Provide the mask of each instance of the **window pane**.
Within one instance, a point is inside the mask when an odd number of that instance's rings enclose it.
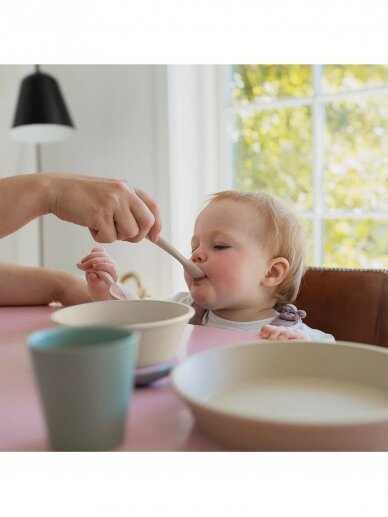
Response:
[[[388,98],[388,94],[378,92],[360,96],[357,90],[388,86],[388,65],[324,65],[320,93],[353,92],[342,100],[325,99],[324,135],[317,131],[318,158],[323,157],[322,191],[316,193],[316,214],[323,218],[323,266],[331,267],[388,268],[388,199]],[[313,67],[309,65],[242,65],[232,67],[231,97],[233,101],[234,123],[232,138],[234,169],[234,188],[245,190],[261,190],[277,195],[304,213],[307,238],[307,265],[313,264],[313,227],[311,217],[313,205],[312,176],[312,113],[309,104],[284,108],[280,102],[271,107],[270,103],[287,98],[310,97],[314,107],[312,80]],[[355,211],[355,220],[346,215],[341,219],[324,219],[331,210]],[[384,213],[383,219],[372,219],[367,212]],[[257,110],[245,106],[253,103],[262,104]]]
[[[388,84],[388,65],[325,65],[323,71],[323,92],[330,93],[342,91],[352,91],[372,87],[379,87]]]
[[[329,220],[325,221],[324,232],[324,266],[329,267],[341,267],[380,268],[388,268],[388,219],[384,220],[356,220],[343,219],[339,220]]]
[[[287,97],[300,97],[312,95],[312,70],[311,65],[236,65],[232,67],[232,100],[238,102],[245,104],[256,102],[264,102],[278,98]]]
[[[333,102],[327,105],[326,114],[325,178],[324,199],[326,208],[361,209],[368,211],[388,211],[388,96],[380,96],[373,98],[361,98],[357,100]]]
[[[312,206],[312,138],[310,114],[310,109],[306,105],[302,107],[263,111],[247,115],[237,115],[232,136],[234,156],[234,187],[243,190],[261,190],[277,195],[286,201],[295,204],[297,209],[306,210]]]

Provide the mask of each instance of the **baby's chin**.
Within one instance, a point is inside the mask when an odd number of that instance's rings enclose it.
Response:
[[[216,311],[214,310],[220,309],[219,305],[213,302],[212,302],[205,297],[198,296],[194,293],[191,293],[193,300],[201,307],[207,310]]]

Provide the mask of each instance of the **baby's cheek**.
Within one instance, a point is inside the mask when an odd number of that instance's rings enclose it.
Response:
[[[209,277],[211,274],[212,278],[213,278],[234,283],[238,280],[241,275],[239,262],[233,259],[229,256],[224,258],[221,254],[217,259],[212,262],[211,266],[211,270],[212,271],[208,270]]]
[[[234,278],[235,276],[232,271],[227,268],[217,267],[219,268],[213,268],[212,272],[208,271],[208,274],[211,279],[212,284],[220,286],[227,286],[231,287],[235,282]]]
[[[187,286],[190,291],[193,282],[192,277],[185,272],[184,273],[184,278]]]

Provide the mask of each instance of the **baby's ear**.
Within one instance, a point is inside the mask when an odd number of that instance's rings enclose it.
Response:
[[[289,270],[289,262],[283,257],[278,257],[271,260],[270,262],[265,276],[261,283],[261,285],[268,287],[272,287],[278,285],[283,281],[287,274]]]

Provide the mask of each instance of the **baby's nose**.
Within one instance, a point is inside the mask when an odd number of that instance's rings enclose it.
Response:
[[[192,258],[193,262],[203,262],[206,260],[206,256],[205,255],[201,250],[197,249],[192,254]]]

